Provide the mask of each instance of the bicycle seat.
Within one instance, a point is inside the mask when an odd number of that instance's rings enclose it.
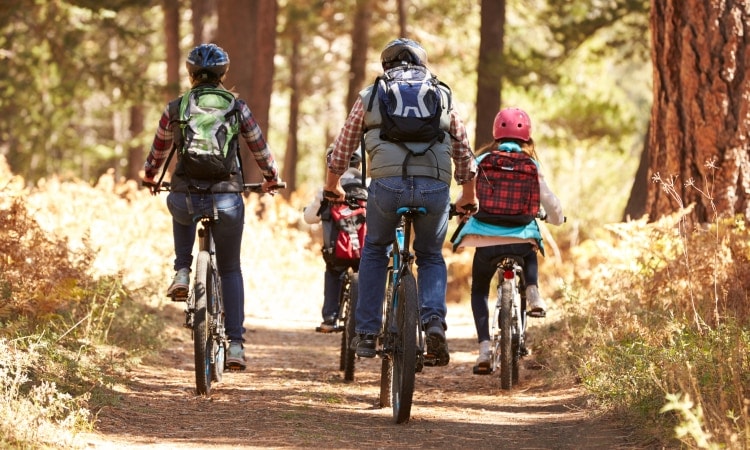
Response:
[[[396,212],[400,216],[407,216],[424,215],[427,213],[427,209],[424,207],[418,206],[420,207],[414,206],[407,206],[403,207],[399,207]]]
[[[500,255],[495,257],[490,261],[491,265],[496,266],[500,265],[505,259],[509,259],[514,260],[522,269],[524,266],[523,257],[516,255]]]

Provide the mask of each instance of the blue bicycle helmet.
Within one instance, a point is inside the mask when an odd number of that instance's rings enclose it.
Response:
[[[421,66],[427,65],[427,54],[424,48],[417,42],[413,40],[405,38],[400,38],[391,41],[386,45],[381,54],[381,63],[384,70],[406,64],[411,64]]]
[[[220,47],[212,43],[210,44],[202,44],[193,48],[186,58],[186,68],[192,79],[199,81],[210,81],[213,79],[220,80],[223,75],[228,71],[230,61],[228,54]]]

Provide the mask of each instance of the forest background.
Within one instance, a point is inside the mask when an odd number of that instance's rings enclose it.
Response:
[[[556,255],[545,266],[549,295],[570,309],[557,327],[577,335],[575,346],[554,356],[570,360],[571,369],[607,404],[655,422],[668,394],[677,412],[665,427],[696,417],[698,431],[684,439],[748,443],[747,351],[747,286],[748,152],[748,5],[722,1],[711,6],[689,1],[592,1],[532,0],[513,2],[471,1],[253,1],[169,0],[49,1],[7,0],[0,5],[0,56],[6,68],[0,76],[0,149],[13,173],[22,175],[22,199],[44,189],[50,179],[95,185],[106,175],[125,187],[137,181],[157,123],[166,102],[188,88],[183,56],[198,42],[214,41],[229,51],[232,62],[227,84],[245,97],[267,136],[291,188],[283,193],[291,209],[297,210],[323,181],[323,151],[337,134],[356,93],[380,72],[379,51],[397,34],[419,40],[428,51],[431,69],[453,89],[456,104],[476,148],[486,141],[492,117],[501,106],[518,106],[530,112],[544,174],[564,205],[569,223],[547,235]],[[12,278],[10,267],[23,258],[3,259],[5,335],[50,327],[37,298],[31,308],[18,295],[22,282]],[[5,226],[6,237],[13,243],[26,232]],[[732,392],[716,394],[715,386],[732,384]],[[56,315],[68,293],[56,293]],[[617,225],[606,224],[643,217],[640,221]],[[458,283],[467,283],[456,264]]]

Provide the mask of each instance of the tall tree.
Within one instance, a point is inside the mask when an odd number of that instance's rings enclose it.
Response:
[[[347,111],[351,108],[355,101],[360,90],[364,87],[365,81],[365,74],[369,42],[369,36],[370,24],[372,16],[372,6],[370,0],[357,0],[356,5],[356,9],[351,33],[352,47],[348,88],[345,107]]]
[[[165,37],[166,53],[167,83],[165,93],[165,98],[168,101],[178,96],[180,92],[179,68],[181,59],[181,53],[179,43],[180,39],[179,26],[179,0],[163,0],[164,23]]]
[[[289,88],[290,92],[289,121],[287,137],[287,142],[282,177],[287,183],[287,189],[282,191],[282,195],[288,199],[297,187],[297,181],[296,172],[299,149],[298,146],[298,133],[300,101],[301,97],[300,92],[300,79],[301,75],[300,70],[300,49],[302,38],[299,25],[292,23],[291,38],[290,73]]]
[[[505,12],[505,0],[482,0],[481,6],[480,44],[477,71],[477,96],[476,100],[477,116],[475,139],[475,149],[492,139],[492,129],[494,117],[498,112],[501,102],[501,89],[502,85]]]
[[[742,214],[750,221],[750,47],[750,12],[745,3],[726,0],[708,2],[697,0],[652,0],[651,8],[652,51],[654,78],[651,134],[649,142],[650,172],[652,179],[657,175],[663,182],[650,185],[646,209],[652,221],[683,206],[695,203],[694,219],[700,222],[713,221],[716,213],[720,215]]]
[[[276,17],[277,9],[276,0],[224,0],[217,3],[218,20],[217,43],[227,51],[230,57],[230,69],[227,76],[227,87],[235,89],[248,103],[258,124],[267,139],[269,132],[269,114],[274,68],[273,58],[275,53],[276,25]],[[241,156],[246,180],[260,180],[259,168],[254,164],[246,145],[242,143]]]

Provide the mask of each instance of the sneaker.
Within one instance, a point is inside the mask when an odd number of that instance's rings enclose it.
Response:
[[[531,285],[526,287],[526,295],[528,315],[531,317],[536,317],[540,318],[546,316],[546,305],[544,300],[540,296],[538,291],[538,287],[534,285]]]
[[[326,333],[336,331],[337,327],[337,319],[335,315],[331,315],[333,316],[328,316],[324,318],[319,327],[315,330],[319,332]]]
[[[172,282],[167,292],[167,296],[171,297],[175,301],[185,301],[188,295],[190,279],[190,268],[182,268],[177,271]]]
[[[226,357],[226,361],[227,367],[231,370],[246,370],[246,361],[245,354],[243,346],[240,342],[231,342],[228,349]]]
[[[491,373],[491,364],[490,341],[483,341],[479,343],[479,355],[477,359],[476,364],[473,369],[474,374],[487,374]]]
[[[449,352],[446,340],[444,327],[440,318],[436,317],[432,317],[428,323],[424,327],[426,331],[427,350],[425,356],[425,365],[430,366],[444,366],[448,364],[450,359]]]
[[[352,341],[352,346],[355,347],[357,357],[367,358],[371,358],[375,357],[377,353],[376,348],[376,336],[373,334],[358,334]]]

